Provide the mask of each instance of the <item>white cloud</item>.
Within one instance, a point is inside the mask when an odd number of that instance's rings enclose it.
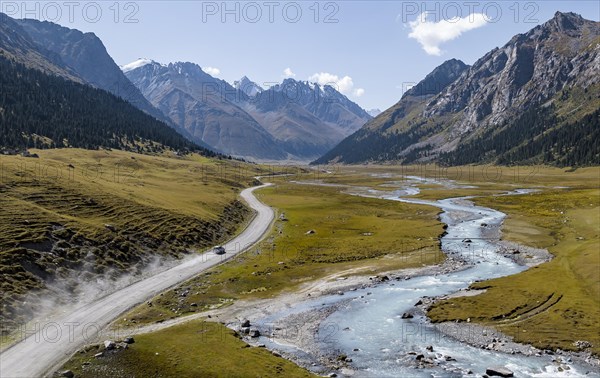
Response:
[[[320,85],[327,85],[331,86],[341,93],[345,95],[353,95],[357,97],[361,97],[366,91],[362,88],[354,89],[354,85],[353,80],[350,76],[345,76],[340,78],[339,76],[331,73],[322,72],[320,73],[315,73],[307,79]]]
[[[296,75],[288,66],[283,72],[285,78],[292,78],[296,76]]]
[[[203,70],[207,73],[212,76],[218,76],[220,73],[221,72],[220,69],[212,67],[204,67]]]
[[[465,32],[482,27],[487,23],[485,14],[479,13],[474,13],[462,18],[456,17],[446,20],[441,20],[437,22],[427,21],[428,14],[424,11],[416,20],[408,23],[411,30],[409,37],[418,41],[421,45],[427,54],[439,56],[443,53],[439,46],[444,43],[455,39],[459,37]]]

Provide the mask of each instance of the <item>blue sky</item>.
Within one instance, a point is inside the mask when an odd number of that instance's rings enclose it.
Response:
[[[295,79],[337,83],[340,90],[363,107],[385,109],[397,102],[406,88],[420,80],[434,68],[448,59],[456,58],[470,64],[490,50],[503,45],[515,34],[524,32],[551,18],[557,10],[575,12],[598,22],[600,15],[599,1],[439,1],[296,1],[223,2],[219,1],[165,1],[29,2],[1,0],[0,10],[15,18],[35,18],[52,21],[68,27],[93,32],[101,38],[115,61],[122,65],[142,57],[165,63],[177,61],[192,61],[218,77],[231,82],[245,75],[265,87],[293,74]]]

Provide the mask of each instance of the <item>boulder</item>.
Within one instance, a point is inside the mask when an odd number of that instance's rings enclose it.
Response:
[[[64,370],[66,371],[62,371],[60,374],[61,377],[73,378],[74,377],[74,373],[70,370]]]
[[[117,344],[113,341],[111,340],[107,340],[103,342],[105,343],[104,344],[105,350],[110,350],[115,349],[116,345]]]
[[[259,337],[260,335],[260,331],[257,329],[250,329],[249,332],[249,336],[253,338]]]
[[[427,346],[426,349],[428,351],[433,352],[433,346],[429,345],[431,346]]]
[[[244,334],[249,334],[250,332],[250,327],[241,327],[240,332]]]
[[[250,327],[251,324],[249,320],[248,319],[244,319],[241,324],[241,327]]]
[[[414,317],[412,314],[408,313],[403,313],[401,317],[403,319],[410,319]]]
[[[123,342],[127,344],[131,344],[135,343],[135,341],[133,337],[128,337],[124,338]]]
[[[486,374],[489,376],[510,377],[514,377],[514,373],[512,371],[505,367],[498,366],[494,366],[486,369]]]

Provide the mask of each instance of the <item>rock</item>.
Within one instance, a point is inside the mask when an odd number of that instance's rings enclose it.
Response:
[[[498,366],[494,366],[486,369],[486,374],[490,376],[510,377],[514,377],[514,373],[510,370],[505,367]]]
[[[250,332],[250,327],[241,327],[240,332],[244,334],[249,334]]]
[[[353,351],[357,352],[357,351],[361,350],[358,348],[354,348]]]
[[[590,342],[583,340],[578,340],[573,343],[574,346],[581,350],[584,349],[590,348],[593,346]]]
[[[415,359],[418,361],[420,361],[426,357],[422,354],[418,354]]]
[[[97,353],[93,356],[96,358],[98,358],[103,357],[104,353],[102,352],[98,352],[100,353]]]
[[[105,224],[104,227],[109,230],[113,232],[117,231],[116,230],[116,229],[113,225],[109,224]]]
[[[470,239],[465,239],[464,238],[463,243],[472,243],[472,240]]]
[[[115,342],[111,340],[107,340],[103,342],[105,343],[104,344],[105,350],[111,350],[115,348],[116,346]]]
[[[403,319],[410,319],[414,317],[412,314],[408,313],[403,313],[401,317]]]
[[[310,230],[305,233],[307,235],[315,234],[317,232],[314,230]]]
[[[426,349],[428,351],[433,352],[433,346],[429,345],[431,346],[427,346]]]
[[[456,359],[450,356],[446,356],[443,358],[447,361],[456,361]]]
[[[61,377],[73,378],[74,377],[74,373],[70,370],[64,370],[66,371],[62,371],[60,374]]]
[[[282,357],[280,356],[282,355],[277,352],[272,352],[272,355],[276,357]]]
[[[327,376],[330,377],[337,377],[337,374],[335,373],[331,373]]]
[[[249,332],[249,336],[253,338],[259,337],[260,335],[260,331],[257,329],[250,329]]]
[[[262,348],[266,348],[266,345],[264,344],[258,344],[257,347]]]
[[[197,303],[191,303],[190,306],[193,307],[197,307],[198,306]]]
[[[415,304],[415,306],[418,306],[423,304],[422,300],[418,300]]]
[[[127,344],[131,344],[135,343],[135,341],[133,337],[128,337],[124,338],[123,342]]]
[[[241,327],[250,327],[251,325],[250,321],[248,319],[244,319],[241,324]]]

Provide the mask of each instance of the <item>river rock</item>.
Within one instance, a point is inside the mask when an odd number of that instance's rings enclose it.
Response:
[[[427,346],[426,349],[427,350],[431,352],[433,352],[433,346],[429,345],[431,346]]]
[[[103,342],[105,343],[104,344],[105,350],[110,350],[115,349],[116,345],[117,344],[113,341],[111,340],[107,340]]]
[[[584,340],[578,340],[573,343],[574,346],[581,350],[581,349],[585,349],[593,347],[591,346],[593,345],[589,342]]]
[[[60,373],[61,378],[62,377],[72,378],[74,377],[74,373],[70,370],[66,370]]]
[[[486,374],[490,376],[510,377],[514,377],[514,373],[512,371],[505,367],[498,366],[494,366],[486,369]]]
[[[135,343],[135,341],[133,337],[128,337],[124,338],[123,342],[127,344],[131,344]]]
[[[257,329],[250,329],[249,332],[249,336],[253,338],[259,337],[260,335],[260,331]]]
[[[250,327],[251,325],[250,321],[248,319],[244,319],[241,324],[241,327]]]
[[[414,317],[412,314],[408,313],[403,313],[401,317],[403,319],[410,319]]]

